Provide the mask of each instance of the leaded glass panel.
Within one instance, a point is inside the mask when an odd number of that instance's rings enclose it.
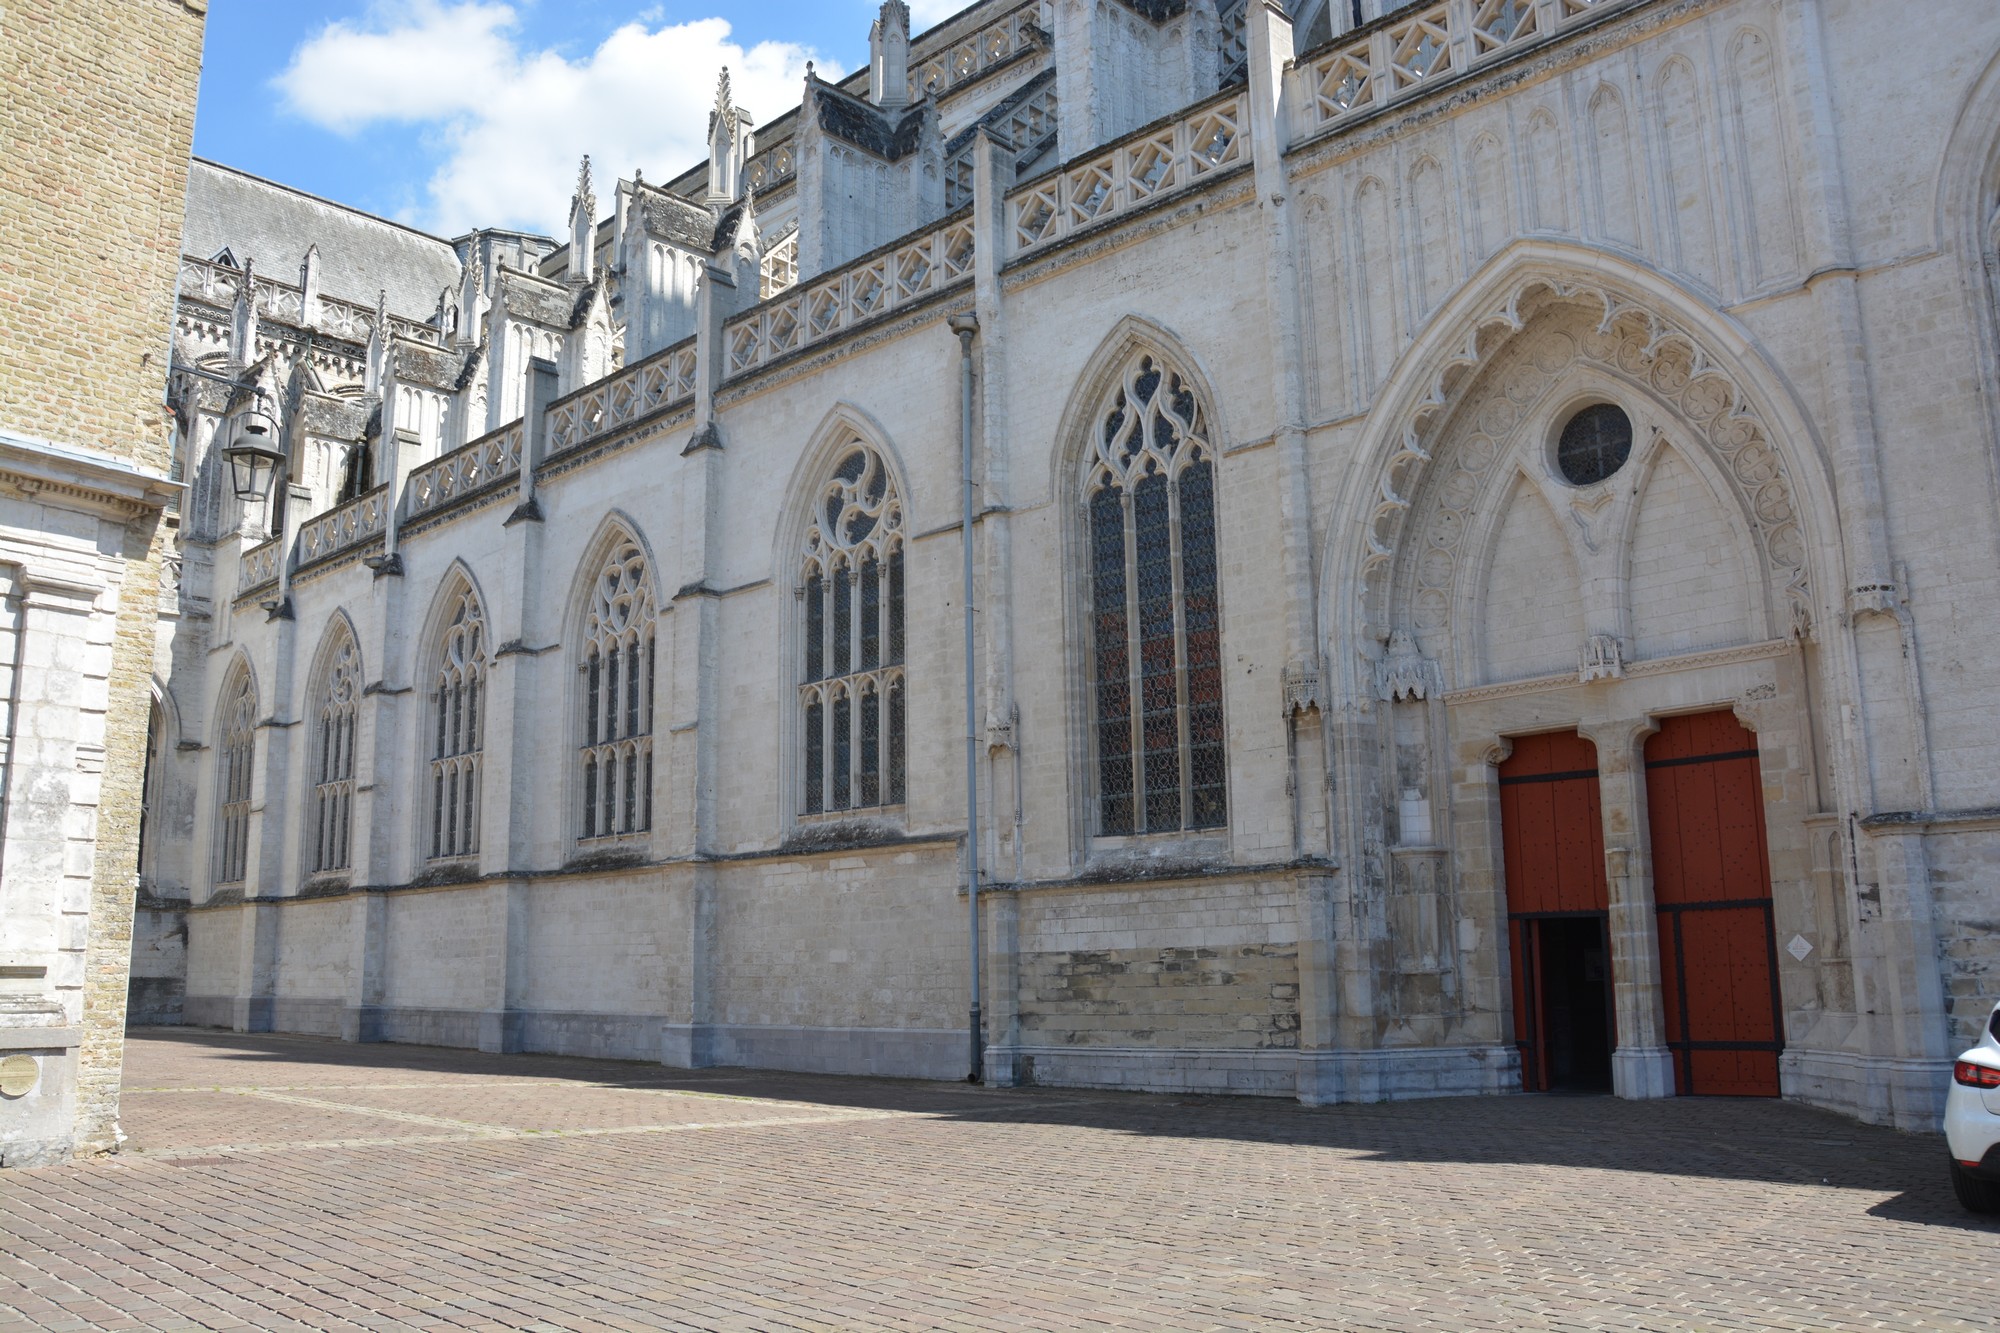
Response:
[[[813,815],[896,805],[905,799],[903,514],[887,464],[875,450],[857,440],[842,455],[814,502],[802,560],[803,679],[800,696],[802,813]]]
[[[651,830],[652,737],[657,687],[656,675],[655,602],[645,559],[635,542],[622,537],[611,544],[597,573],[584,629],[581,670],[585,676],[583,718],[581,838],[635,837]]]
[[[1226,753],[1222,706],[1213,467],[1203,412],[1188,377],[1150,356],[1135,357],[1103,409],[1086,475],[1090,576],[1093,728],[1099,833],[1117,835],[1222,827],[1226,822]]]
[[[316,819],[309,849],[309,871],[314,874],[348,869],[350,861],[352,808],[354,791],[355,747],[359,700],[363,686],[359,649],[343,626],[320,685],[314,748],[312,808]]]
[[[483,741],[481,706],[485,668],[482,609],[470,589],[461,584],[450,602],[444,632],[434,654],[435,741],[431,761],[431,859],[461,857],[477,853]],[[596,714],[596,662],[589,667],[588,712]]]

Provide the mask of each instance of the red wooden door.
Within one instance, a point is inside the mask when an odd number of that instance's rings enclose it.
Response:
[[[1726,711],[1665,719],[1646,745],[1647,787],[1668,1044],[1674,1053],[1677,1091],[1683,1094],[1777,1096],[1781,1024],[1762,784],[1755,736]]]
[[[1516,1039],[1521,1051],[1524,1089],[1545,1092],[1550,1085],[1548,1010],[1541,992],[1540,923],[1548,918],[1590,915],[1603,917],[1609,912],[1595,746],[1572,731],[1517,738],[1510,758],[1499,766],[1505,880],[1508,910]]]

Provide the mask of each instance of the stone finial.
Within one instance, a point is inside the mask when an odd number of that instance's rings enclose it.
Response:
[[[719,76],[716,105],[710,116],[708,141],[710,149],[709,185],[706,201],[711,205],[728,206],[739,197],[745,163],[755,150],[751,130],[753,122],[748,112],[734,104],[728,68],[724,67]]]
[[[366,395],[375,396],[381,395],[388,373],[390,332],[386,290],[380,290],[366,351],[364,381]]]
[[[594,271],[597,202],[592,188],[589,156],[585,155],[582,159],[576,191],[573,196],[570,214],[570,246],[568,275],[573,282],[586,283],[592,279]]]
[[[885,0],[870,33],[871,58],[870,95],[876,106],[891,110],[907,106],[909,99],[910,12],[903,0]]]
[[[299,282],[302,294],[301,309],[301,323],[308,328],[316,327],[319,321],[321,289],[320,271],[321,263],[318,247],[315,243],[310,245],[301,263]]]
[[[732,129],[735,113],[729,68],[724,65],[719,74],[715,105],[711,113],[709,133],[712,142],[717,136],[717,130],[727,122]]]
[[[232,313],[230,347],[230,361],[236,367],[247,367],[256,361],[256,347],[258,335],[258,318],[255,296],[254,260],[246,258],[244,262],[236,300]]]

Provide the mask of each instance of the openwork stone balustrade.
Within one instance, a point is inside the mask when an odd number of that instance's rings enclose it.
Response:
[[[672,407],[692,399],[696,388],[697,359],[694,339],[688,339],[551,405],[548,440],[551,453],[575,448],[661,409]],[[518,468],[518,448],[514,464]]]
[[[1616,7],[1622,0],[1449,0],[1412,14],[1398,15],[1351,41],[1312,58],[1292,73],[1302,86],[1293,90],[1294,135],[1303,138],[1345,119],[1404,98],[1430,86],[1451,73],[1464,71],[1494,56],[1549,39],[1562,28],[1595,11]]]
[[[279,540],[274,538],[244,551],[239,564],[238,595],[242,596],[262,586],[275,582],[278,576]]]
[[[409,520],[432,512],[460,498],[477,493],[520,473],[525,424],[519,420],[413,470],[404,485],[403,516]]]
[[[1189,187],[1217,171],[1248,160],[1244,98],[1239,92],[1197,108],[1175,123],[1140,134],[1110,148],[1094,158],[1059,169],[1007,197],[1010,239],[1016,253],[1048,244],[1090,224],[1118,215],[1160,197]]]
[[[911,80],[915,90],[931,90],[933,95],[947,91],[972,80],[1029,49],[1039,40],[1039,30],[1035,22],[1037,6],[1025,5],[952,46],[912,71]]]
[[[388,487],[379,486],[365,494],[307,522],[300,528],[295,554],[295,563],[301,565],[324,559],[383,532],[386,525],[388,510]]]
[[[956,218],[918,240],[876,254],[820,280],[794,289],[725,326],[726,372],[732,376],[751,371],[785,355],[919,300],[971,275],[974,255],[973,225],[969,219]]]

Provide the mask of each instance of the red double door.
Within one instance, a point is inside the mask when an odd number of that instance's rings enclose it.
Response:
[[[1762,782],[1755,737],[1727,711],[1663,719],[1645,752],[1654,891],[1659,920],[1661,978],[1665,994],[1667,1042],[1674,1055],[1676,1090],[1682,1094],[1778,1096],[1781,1014]]]
[[[1754,736],[1725,711],[1665,719],[1646,747],[1646,774],[1668,1044],[1674,1055],[1677,1089],[1681,1094],[1778,1095],[1777,1058],[1781,1049],[1773,925],[1761,786]],[[1616,1043],[1601,810],[1595,746],[1571,731],[1520,738],[1499,772],[1516,1035],[1522,1056],[1524,1086],[1531,1091],[1608,1089],[1611,1055]]]

